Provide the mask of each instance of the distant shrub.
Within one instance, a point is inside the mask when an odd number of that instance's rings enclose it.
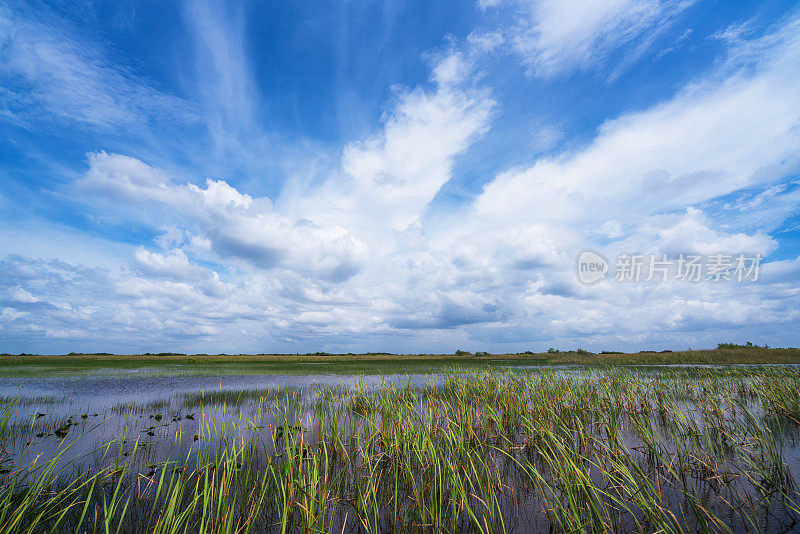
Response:
[[[487,356],[492,355],[488,352],[484,351],[476,351],[475,354],[475,356]]]
[[[468,351],[462,350],[461,351],[460,349],[455,351],[455,355],[458,356],[464,356],[471,355],[472,353]]]
[[[577,354],[582,355],[586,355],[590,354],[589,352],[581,348],[578,348],[576,351]]]
[[[531,355],[536,354],[533,351],[527,350],[522,353],[526,355]]]
[[[604,350],[599,353],[601,354],[623,354],[623,352],[619,351],[608,351]]]
[[[562,352],[559,350],[551,347],[547,349],[547,353],[552,354],[556,354]]]
[[[749,341],[744,345],[740,344],[730,343],[718,343],[717,349],[732,349],[753,348],[761,348],[768,349],[771,347],[765,344],[763,347],[756,345]]]

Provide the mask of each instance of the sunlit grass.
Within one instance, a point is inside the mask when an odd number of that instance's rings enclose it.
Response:
[[[601,366],[618,365],[725,364],[800,364],[800,351],[796,348],[771,348],[725,344],[721,347],[713,350],[643,351],[632,354],[611,351],[595,354],[579,349],[537,353],[529,351],[513,354],[491,354],[484,352],[469,353],[461,350],[456,354],[424,354],[392,355],[375,353],[365,354],[331,354],[323,353],[301,354],[217,355],[154,354],[132,355],[89,354],[49,355],[0,355],[0,376],[30,377],[49,376],[71,376],[101,373],[112,377],[115,373],[139,372],[142,377],[170,376],[248,374],[284,374],[295,375],[325,373],[342,375],[432,373],[447,365],[474,370],[492,370],[506,366],[596,365]]]
[[[414,388],[395,385],[267,389],[177,396],[148,414],[132,408],[120,421],[81,419],[48,456],[12,454],[5,446],[16,446],[46,428],[41,421],[28,422],[29,430],[15,420],[13,399],[0,406],[0,433],[3,473],[0,477],[0,532],[207,532],[452,531],[505,532],[521,531],[710,532],[786,530],[800,515],[799,498],[792,468],[798,457],[800,371],[792,368],[753,368],[745,370],[673,369],[650,372],[603,369],[586,372],[448,372],[441,381]],[[119,424],[121,437],[77,458],[70,457],[72,443],[109,424]],[[175,444],[169,451],[186,450],[182,458],[152,447],[155,439]],[[60,419],[46,424],[51,433],[67,422]]]

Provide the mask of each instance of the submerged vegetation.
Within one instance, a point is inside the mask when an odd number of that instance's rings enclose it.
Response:
[[[173,396],[160,403],[114,410],[114,414],[82,413],[65,418],[26,412],[12,398],[0,407],[0,532],[289,532],[467,531],[486,532],[541,531],[685,532],[780,531],[795,528],[800,517],[800,495],[795,480],[800,468],[800,370],[790,367],[767,368],[626,370],[598,368],[580,371],[450,372],[421,386],[394,384],[272,389]]]

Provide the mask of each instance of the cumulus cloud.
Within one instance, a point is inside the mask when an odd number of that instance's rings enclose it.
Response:
[[[149,251],[140,246],[134,253],[134,265],[139,272],[146,277],[191,283],[202,290],[206,295],[224,296],[231,287],[227,284],[222,283],[217,272],[192,263],[183,251],[179,249],[170,250],[167,254],[163,254]]]
[[[380,348],[389,339],[396,350],[451,350],[456,347],[522,350],[524,343],[596,347],[675,346],[676,340],[706,345],[719,341],[720,335],[758,333],[771,324],[776,338],[787,339],[798,319],[800,260],[772,259],[780,240],[770,232],[789,218],[797,203],[796,183],[786,178],[798,169],[800,98],[794,88],[800,77],[800,28],[792,21],[777,31],[753,42],[738,42],[714,70],[668,100],[606,121],[586,145],[497,173],[473,200],[427,218],[433,200],[451,178],[459,157],[489,129],[499,106],[485,80],[475,75],[471,54],[452,48],[434,59],[428,81],[419,87],[397,88],[378,128],[369,135],[343,144],[340,167],[308,187],[295,187],[275,199],[248,194],[246,185],[222,178],[181,177],[133,156],[104,152],[92,153],[77,190],[91,198],[99,220],[108,204],[119,219],[146,226],[157,237],[132,248],[123,268],[107,269],[13,255],[0,262],[0,327],[18,343],[33,343],[37,336],[84,344],[94,340],[151,349],[153,341],[184,349],[290,350],[299,345],[334,350]],[[759,283],[682,282],[671,277],[665,282],[626,284],[609,279],[588,286],[577,281],[575,260],[580,250],[594,249],[612,261],[617,254],[761,254],[765,260]],[[589,17],[574,33],[558,26],[540,34],[528,27],[536,46],[534,64],[548,74],[583,63],[585,47],[614,46],[684,5],[650,1],[633,7],[622,1],[575,6]],[[530,3],[536,21],[560,13],[560,3]],[[487,36],[468,45],[492,49],[504,38]],[[605,21],[627,19],[632,33],[612,38],[620,29]]]
[[[296,217],[307,217],[329,224],[338,224],[348,228],[359,228],[372,239],[380,241],[380,236],[386,232],[405,230],[419,222],[428,205],[444,184],[450,179],[455,158],[487,130],[495,103],[489,91],[473,84],[471,62],[457,51],[442,56],[435,64],[431,78],[434,83],[433,90],[420,88],[399,90],[393,105],[386,113],[382,129],[364,140],[352,142],[344,148],[341,163],[344,176],[334,176],[316,191],[294,201]]]
[[[137,259],[156,265],[160,272],[170,274],[166,278],[142,272],[112,272],[51,260],[41,260],[12,256],[0,261],[0,271],[3,275],[0,292],[14,298],[5,300],[0,324],[13,325],[8,334],[8,342],[16,341],[42,347],[53,340],[81,341],[86,350],[102,350],[99,345],[112,345],[120,349],[138,340],[157,339],[166,346],[188,338],[208,336],[205,326],[229,323],[240,317],[242,309],[225,303],[226,294],[204,292],[196,276],[174,281],[173,276],[187,267],[182,262],[138,254]],[[31,298],[33,290],[42,298]]]
[[[12,301],[22,303],[31,303],[38,302],[39,299],[33,295],[33,294],[21,287],[17,286],[17,287],[10,288],[5,291],[6,296]]]
[[[194,232],[193,242],[204,244],[221,260],[238,260],[258,269],[287,268],[336,280],[346,279],[358,272],[359,266],[367,252],[368,247],[339,226],[321,227],[308,220],[292,220],[273,211],[270,199],[265,197],[253,198],[238,191],[222,180],[207,180],[204,188],[193,184],[178,185],[164,172],[131,157],[116,154],[98,153],[89,156],[90,169],[78,185],[82,190],[140,206],[155,203],[171,207],[189,226],[188,231]],[[181,259],[173,256],[172,263]],[[135,210],[130,216],[138,215]]]
[[[733,254],[738,253],[759,254],[765,256],[777,249],[777,242],[771,237],[761,232],[750,234],[742,232],[725,232],[714,229],[705,214],[696,208],[687,208],[685,215],[661,216],[652,217],[643,224],[631,239],[639,242],[636,250],[647,252],[654,250],[672,254],[689,253],[708,255],[719,253]],[[616,246],[631,245],[624,241]]]

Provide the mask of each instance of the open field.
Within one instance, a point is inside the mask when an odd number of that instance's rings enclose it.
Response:
[[[202,354],[190,355],[169,353],[132,355],[90,354],[48,355],[0,355],[0,376],[49,376],[83,374],[101,370],[105,372],[139,370],[147,370],[155,374],[302,374],[317,373],[362,374],[395,374],[439,372],[448,365],[466,369],[491,369],[499,366],[618,365],[688,365],[761,364],[800,364],[800,350],[795,348],[769,348],[741,346],[727,348],[665,352],[616,353],[593,354],[582,351],[566,351],[547,353],[491,354],[485,353],[467,354],[305,354],[212,355]]]
[[[450,370],[432,375],[339,377],[243,376],[237,378],[189,377],[20,377],[18,382],[4,377],[0,422],[0,532],[455,532],[632,532],[783,532],[798,528],[800,496],[796,482],[800,468],[800,369],[792,365],[717,367],[553,367],[540,369]],[[49,396],[32,391],[41,381]]]

